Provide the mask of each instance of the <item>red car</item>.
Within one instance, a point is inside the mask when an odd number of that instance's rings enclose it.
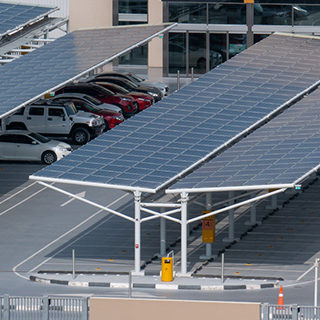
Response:
[[[104,104],[100,102],[101,108],[97,107],[95,103],[94,98],[85,96],[86,95],[82,95],[75,93],[68,94],[61,94],[54,97],[49,100],[56,102],[57,101],[62,103],[67,102],[72,102],[77,110],[81,110],[99,115],[103,117],[105,122],[105,130],[112,129],[118,124],[123,123],[124,119],[123,115],[119,112],[108,110],[103,108]]]
[[[139,111],[145,110],[146,109],[151,106],[154,102],[154,101],[153,97],[147,94],[140,92],[132,92],[115,84],[110,83],[102,81],[98,79],[94,79],[89,81],[90,83],[94,83],[107,89],[115,93],[128,95],[134,98],[138,104]]]
[[[90,83],[78,83],[74,84],[68,85],[57,91],[57,94],[64,93],[81,93],[92,96],[102,102],[116,105],[122,109],[123,115],[127,118],[138,112],[138,105],[134,98],[130,96],[119,94],[115,94],[111,91],[96,84]]]

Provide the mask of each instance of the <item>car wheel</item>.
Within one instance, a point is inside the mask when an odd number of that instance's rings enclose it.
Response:
[[[104,123],[105,121],[105,127],[104,131],[108,131],[110,129],[109,124],[105,119]]]
[[[56,154],[52,151],[47,151],[43,152],[43,153],[41,158],[43,163],[49,165],[56,161],[57,159],[57,158]]]
[[[86,144],[90,139],[90,134],[88,130],[84,128],[78,128],[74,130],[72,134],[72,139],[75,144],[82,145]]]

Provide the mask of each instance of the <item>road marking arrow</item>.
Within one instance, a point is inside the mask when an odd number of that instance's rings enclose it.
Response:
[[[75,200],[77,199],[74,198],[72,198],[68,200],[67,201],[60,205],[60,207],[63,207]],[[86,194],[86,191],[82,191],[84,192],[81,192],[75,195],[82,198],[84,198]]]

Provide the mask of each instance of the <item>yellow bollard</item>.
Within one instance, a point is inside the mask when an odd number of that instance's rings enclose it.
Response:
[[[173,281],[173,258],[171,257],[162,257],[162,261],[161,276],[161,281],[166,282],[167,282]]]

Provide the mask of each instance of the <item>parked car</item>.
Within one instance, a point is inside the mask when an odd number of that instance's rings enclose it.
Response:
[[[96,83],[101,82],[107,82],[115,84],[124,88],[128,90],[129,91],[133,91],[145,93],[152,96],[156,102],[160,101],[162,98],[162,94],[160,90],[156,88],[147,86],[139,85],[129,80],[116,77],[104,77],[100,76],[102,77],[95,77],[92,79],[88,79],[88,82],[92,82]]]
[[[78,111],[83,111],[93,113],[99,115],[103,117],[105,122],[105,131],[114,128],[118,124],[123,123],[124,119],[121,109],[116,106],[102,103],[94,98],[84,94],[74,93],[64,93],[66,94],[61,94],[49,99],[52,101],[61,103],[72,102]],[[110,110],[110,107],[114,107],[117,111]]]
[[[58,94],[63,93],[80,93],[92,96],[93,97],[104,103],[108,103],[113,104],[121,108],[122,112],[125,117],[130,117],[138,111],[138,107],[136,101],[132,97],[124,95],[112,93],[110,90],[100,87],[93,83],[84,83],[80,82],[82,83],[71,84],[64,87],[57,91]]]
[[[129,95],[133,97],[136,101],[137,102],[139,111],[141,111],[151,106],[154,102],[154,101],[153,97],[147,94],[141,92],[137,92],[133,91],[134,92],[129,91],[126,89],[115,84],[110,83],[106,82],[98,82],[100,81],[96,82],[95,83],[115,93],[119,93]]]
[[[138,85],[145,85],[158,88],[162,93],[163,96],[167,96],[169,91],[169,87],[165,84],[161,82],[154,82],[148,81],[141,77],[133,73],[127,72],[128,73],[112,72],[105,72],[97,75],[96,77],[116,77],[126,79],[131,81],[137,84]]]
[[[49,165],[56,161],[61,159],[72,152],[72,149],[70,145],[66,143],[49,139],[37,133],[26,131],[16,130],[14,131],[7,131],[1,134],[0,135],[0,159],[3,160],[28,161],[40,161],[45,164]]]
[[[52,136],[71,137],[74,144],[85,144],[91,139],[101,134],[105,128],[104,119],[100,116],[86,112],[80,111],[78,112],[72,102],[66,103],[53,102],[46,100],[39,100],[33,104],[25,106],[6,119],[6,129],[26,130],[39,133],[48,136]]]

